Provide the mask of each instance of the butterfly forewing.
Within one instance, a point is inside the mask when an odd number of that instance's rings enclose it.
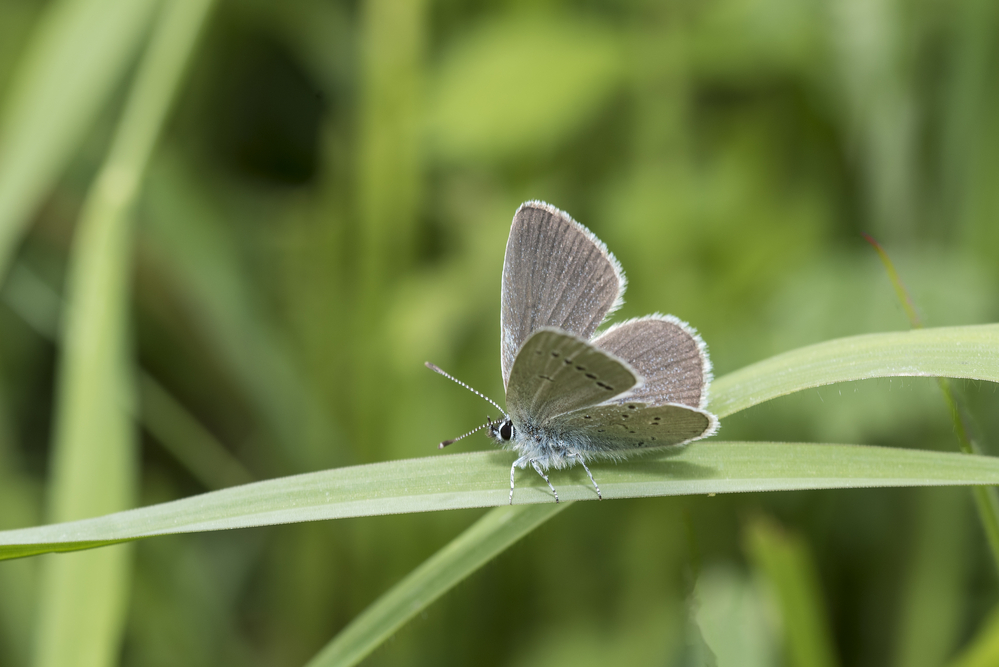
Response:
[[[701,410],[678,404],[651,406],[626,400],[626,403],[595,406],[556,417],[553,421],[553,428],[568,433],[577,433],[575,450],[587,458],[616,458],[653,448],[679,445],[711,434],[717,429],[717,422],[714,416]]]
[[[506,250],[502,281],[501,314],[501,358],[504,383],[507,387],[518,351],[533,332],[544,327],[557,328],[583,339],[589,339],[608,313],[620,303],[625,283],[618,263],[595,236],[565,213],[542,202],[527,202],[515,214]]]
[[[600,403],[630,390],[640,382],[640,377],[627,364],[579,339],[563,332],[544,329],[535,333],[525,343],[517,355],[511,373],[507,396],[507,409],[516,424],[528,422],[543,424],[555,416]]]
[[[625,399],[655,405],[675,403],[697,408],[704,408],[710,375],[710,365],[704,345],[700,338],[689,326],[672,316],[653,315],[615,325],[593,341],[594,345],[613,354],[631,365],[644,379],[644,384]]]

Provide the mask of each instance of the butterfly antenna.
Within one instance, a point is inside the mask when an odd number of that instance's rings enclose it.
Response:
[[[435,365],[429,362],[425,362],[426,367],[453,381],[484,399],[498,409],[503,415],[508,414],[497,403],[480,392],[471,387],[465,383],[455,378]],[[450,441],[446,444],[449,444],[454,441]],[[483,428],[487,424],[478,428]],[[475,431],[470,432],[474,433]]]
[[[439,449],[442,449],[447,446],[464,438],[477,432],[493,423],[491,419],[487,418],[487,423],[480,426],[456,438],[444,441],[439,444]]]

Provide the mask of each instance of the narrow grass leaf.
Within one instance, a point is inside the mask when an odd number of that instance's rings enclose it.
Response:
[[[0,557],[6,558],[84,548],[158,534],[212,530],[334,518],[504,504],[507,498],[506,473],[510,455],[497,452],[433,457],[332,470],[262,482],[72,524],[0,532]],[[608,497],[886,485],[993,484],[997,460],[988,456],[961,457],[943,453],[838,445],[699,442],[681,451],[615,465],[599,466],[603,486],[610,488]],[[739,371],[741,384],[724,377],[716,382],[715,399],[729,414],[777,395],[838,380],[867,378],[865,366],[849,355],[855,351],[862,359],[877,355],[877,345],[888,358],[898,343],[897,336],[861,336],[868,344],[851,346],[849,338],[826,344],[842,353],[839,361],[859,374],[854,378],[831,363],[813,365],[813,374],[784,373],[782,382],[763,383],[757,375],[775,372],[772,361],[752,365],[753,372]],[[996,325],[915,332],[927,335],[943,332],[942,338],[953,340],[988,338],[997,329]],[[956,367],[979,363],[983,355],[979,345],[959,345],[950,348],[950,365]],[[556,477],[569,477],[575,483],[564,491],[567,500],[590,498],[592,491],[575,470]],[[550,502],[547,494],[529,476],[517,496],[517,502]],[[999,380],[999,367],[987,371],[975,372],[985,380]],[[809,348],[811,358],[828,358],[819,345]],[[920,374],[926,370],[918,366],[902,369],[908,374]],[[780,358],[794,358],[793,351]]]
[[[999,495],[994,487],[976,487],[972,491],[976,506],[993,558],[994,565],[999,569]],[[865,234],[865,238],[875,249],[884,266],[898,298],[906,313],[913,329],[922,329],[923,325],[909,292],[889,256],[876,240]],[[937,377],[938,384],[952,420],[960,449],[966,453],[975,452],[976,448],[970,437],[963,410],[946,377]],[[926,656],[926,652],[916,649],[916,653]]]
[[[71,158],[97,115],[131,63],[141,38],[146,31],[158,0],[62,0],[51,4],[39,22],[11,82],[0,113],[0,282],[6,274],[9,263],[35,209]]]
[[[971,642],[955,659],[948,663],[948,667],[993,667],[999,663],[999,609],[993,611],[983,623],[977,634]]]
[[[178,462],[208,489],[218,489],[254,481],[253,477],[237,459],[172,395],[154,377],[139,369],[137,376],[138,414],[134,416]],[[58,318],[63,305],[60,295],[23,262],[14,262],[9,279],[0,290],[0,298],[39,335],[53,343],[58,343]]]
[[[770,520],[758,519],[749,526],[746,537],[746,551],[770,585],[781,614],[788,664],[812,667],[835,667],[838,663],[835,653],[829,624],[814,562],[805,542],[800,538],[784,531]]]
[[[412,459],[329,470],[254,483],[139,509],[67,523],[0,532],[0,559],[79,549],[143,537],[342,518],[475,507],[501,506],[508,504],[510,455],[505,452],[481,452]],[[999,484],[999,458],[951,453],[867,446],[805,443],[707,442],[694,444],[678,452],[661,453],[640,460],[592,465],[605,499],[700,494],[838,488]],[[552,479],[564,501],[597,499],[593,489],[582,470],[557,471]],[[515,497],[516,504],[544,504],[554,502],[543,480],[521,476]]]
[[[308,667],[347,667],[358,663],[388,637],[432,602],[532,530],[567,507],[568,503],[532,505],[495,508],[423,563],[358,616],[319,653],[308,663]]]
[[[221,443],[154,378],[145,372],[138,375],[138,390],[141,406],[140,418],[143,424],[168,452],[208,489],[217,489],[253,482],[253,475]]]
[[[748,366],[724,376],[713,383],[709,409],[719,416],[724,417],[757,404],[800,390],[839,382],[881,377],[922,376],[959,378],[995,381],[999,380],[999,324],[933,328],[901,332],[870,334],[837,339],[797,349]]]
[[[67,309],[58,390],[50,491],[50,517],[59,522],[120,510],[132,503],[137,475],[131,417],[131,373],[128,350],[127,313],[131,247],[131,208],[151,152],[211,1],[207,0],[171,0],[165,4],[119,124],[110,153],[87,197],[77,230],[68,271]],[[124,623],[131,550],[123,547],[64,558],[50,557],[43,565],[35,664],[43,667],[73,665],[115,665]]]

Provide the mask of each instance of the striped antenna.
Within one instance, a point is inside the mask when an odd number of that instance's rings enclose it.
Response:
[[[443,449],[443,448],[468,436],[482,429],[492,425],[492,420],[487,417],[487,423],[475,428],[471,431],[456,438],[449,440],[444,441],[439,444],[439,449]]]
[[[435,365],[429,362],[425,362],[426,367],[453,381],[484,399],[498,409],[503,415],[507,415],[506,411],[501,408],[497,403],[480,392],[450,375]],[[483,428],[488,424],[478,428]]]

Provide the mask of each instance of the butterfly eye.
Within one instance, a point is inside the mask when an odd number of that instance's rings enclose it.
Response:
[[[500,426],[499,433],[501,439],[505,441],[509,441],[512,437],[513,431],[513,426],[511,421],[507,420]]]

